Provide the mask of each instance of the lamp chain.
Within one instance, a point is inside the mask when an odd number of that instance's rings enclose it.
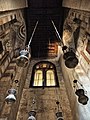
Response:
[[[32,34],[30,40],[28,44],[28,49],[30,46],[31,42],[36,29],[38,24],[38,21],[37,21]]]

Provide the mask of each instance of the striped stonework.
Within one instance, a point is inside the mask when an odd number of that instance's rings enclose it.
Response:
[[[7,52],[4,54],[0,61],[0,78],[2,75],[5,71],[11,61],[13,57],[13,50],[11,53]]]

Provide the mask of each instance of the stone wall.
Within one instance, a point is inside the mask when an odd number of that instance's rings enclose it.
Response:
[[[75,50],[75,52],[79,61],[78,65],[74,69],[70,69],[66,68],[63,57],[63,54],[60,60],[61,65],[62,67],[62,71],[64,78],[65,84],[67,91],[68,96],[70,103],[70,104],[72,111],[73,119],[76,120],[85,120],[90,119],[90,117],[86,111],[90,110],[89,109],[90,104],[89,103],[85,106],[81,105],[78,101],[78,97],[76,96],[74,92],[75,92],[73,85],[73,80],[76,79],[82,84],[87,92],[86,96],[87,95],[90,99],[90,95],[89,92],[90,92],[89,88],[90,80],[89,82],[90,76],[90,69],[89,71],[90,65],[90,53],[86,50],[88,43],[89,40],[90,42],[90,12],[83,11],[74,9],[70,9],[66,19],[64,23],[63,36],[63,41],[64,45],[68,45],[66,46],[71,47]]]
[[[63,7],[68,7],[69,8],[81,10],[90,11],[90,1],[88,0],[78,0],[80,1],[76,0],[70,0],[66,1],[68,0],[63,0]]]
[[[1,79],[0,84],[1,82],[3,83],[2,86],[3,90],[2,92],[3,94],[1,98],[2,98],[0,101],[1,105],[0,103],[1,106],[0,113],[0,119],[4,119],[6,118],[8,120],[13,120],[11,119],[16,120],[16,118],[17,114],[20,101],[22,93],[22,92],[24,85],[27,72],[27,67],[25,68],[21,68],[16,66],[16,64],[15,62],[14,65],[16,67],[16,71],[15,72],[14,70],[15,74],[13,78],[12,80],[11,77],[12,76],[5,77]],[[8,104],[5,100],[5,96],[7,96],[7,91],[10,89],[12,88],[16,89],[16,99],[17,99],[15,103]],[[12,64],[12,63],[8,66],[10,67]],[[12,71],[11,73],[13,73],[13,68]],[[6,84],[6,88],[4,87]],[[7,71],[10,72],[10,70]],[[7,83],[8,81],[8,85]]]
[[[2,51],[0,53],[0,96],[1,94],[0,101],[0,119],[9,120],[15,120],[16,118],[18,109],[21,96],[23,87],[24,86],[25,78],[27,76],[25,76],[27,72],[27,67],[26,69],[18,68],[17,64],[16,66],[16,61],[17,53],[19,54],[20,49],[23,49],[25,47],[26,37],[26,28],[24,16],[24,11],[22,10],[15,10],[13,11],[6,11],[1,13],[0,16],[0,41],[2,44]],[[17,91],[17,98],[18,98],[15,104],[7,104],[5,100],[6,95],[7,97],[7,91],[11,88],[15,88]],[[18,2],[19,1],[15,2],[18,3]]]
[[[86,72],[87,73],[90,66],[90,53],[86,50],[88,42],[90,41],[90,13],[88,12],[82,11],[71,9],[69,12],[64,24],[63,39],[64,45],[68,45],[66,46],[71,47],[74,49],[75,49],[75,52],[77,49],[77,53],[75,54],[79,55],[79,58],[82,59],[83,59],[83,63],[82,64],[80,59],[80,62]],[[86,64],[83,64],[84,63]]]
[[[15,1],[11,0],[6,0],[8,1],[4,0],[0,0],[0,11],[5,11],[12,10],[19,9],[27,7],[27,0],[13,0]]]
[[[26,28],[24,16],[23,10],[17,10],[15,11],[7,12],[0,14],[0,40],[2,44],[3,50],[0,54],[0,78],[5,71],[10,62],[15,55],[16,57],[17,51],[19,54],[19,50],[23,48],[24,48],[26,39]]]
[[[55,61],[51,60],[47,60],[49,61],[56,65],[57,73],[58,75],[59,87],[45,87],[44,89],[42,88],[33,88],[29,87],[31,78],[32,70],[33,66],[38,62],[41,60],[32,60],[29,67],[27,77],[25,82],[25,86],[24,86],[22,95],[17,116],[17,119],[15,120],[28,119],[29,115],[29,112],[34,109],[36,112],[36,119],[43,120],[41,119],[46,120],[55,120],[56,118],[56,113],[58,110],[58,108],[56,104],[56,100],[57,101],[61,102],[59,104],[59,112],[62,112],[64,120],[67,120],[68,117],[68,120],[72,120],[71,110],[70,107],[66,91],[64,83],[62,74],[60,68],[59,64]],[[33,99],[35,100],[35,104],[33,106]]]

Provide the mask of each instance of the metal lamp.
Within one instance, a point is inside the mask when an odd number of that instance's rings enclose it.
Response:
[[[38,21],[37,21],[33,31],[32,35],[28,44],[25,48],[26,49],[21,50],[20,53],[20,54],[18,58],[17,56],[16,63],[19,67],[26,67],[31,57],[30,49],[30,45],[34,34],[37,26],[38,25]]]
[[[57,120],[63,120],[62,112],[57,112],[56,114]]]
[[[33,110],[29,112],[29,115],[28,120],[36,120],[35,116],[36,114],[37,113]]]
[[[33,98],[32,102],[33,106],[33,110],[30,111],[29,114],[28,120],[36,120],[35,115],[36,117],[36,111],[34,109],[35,105],[34,107],[35,103],[35,99]]]
[[[86,105],[89,99],[86,95],[80,95],[78,98],[78,102],[84,105]]]
[[[51,21],[55,30],[59,40],[60,40],[62,46],[62,50],[64,54],[63,57],[65,61],[65,66],[69,68],[75,68],[77,66],[78,62],[78,60],[75,53],[72,49],[71,47],[71,49],[66,46],[64,46],[64,43],[62,41],[58,31],[53,21]]]
[[[31,56],[29,52],[30,51],[28,51],[24,49],[25,50],[21,50],[20,52],[20,56],[18,58],[17,56],[16,63],[17,65],[21,67],[26,67]]]
[[[77,87],[75,93],[78,97],[78,102],[84,105],[86,105],[89,99],[85,94],[85,91],[82,84],[76,80],[72,81],[75,82],[73,83],[77,85],[74,86],[74,88],[79,86],[76,84],[79,83],[82,88],[80,89],[79,87],[77,90]]]
[[[13,89],[9,89],[8,91],[8,95],[5,99],[7,103],[11,103],[16,101],[16,90],[12,88]]]
[[[63,57],[64,58],[66,67],[71,68],[75,68],[77,66],[78,62],[78,60],[75,53],[74,52],[73,48],[69,48],[65,46],[64,45],[62,49],[64,54]]]
[[[57,106],[58,110],[58,112],[56,114],[57,120],[63,120],[63,116],[61,111],[60,113],[59,106],[59,101],[56,101]]]
[[[36,120],[36,118],[32,115],[31,114],[28,118],[28,120]]]
[[[76,95],[79,96],[84,95],[84,90],[82,89],[77,89],[75,92]]]

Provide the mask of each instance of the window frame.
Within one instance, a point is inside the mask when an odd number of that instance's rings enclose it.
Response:
[[[48,87],[59,87],[59,84],[57,75],[56,68],[54,64],[48,61],[42,61],[37,63],[33,66],[31,78],[30,85],[29,87],[37,88]],[[35,86],[33,85],[34,83],[35,70],[40,70],[42,71],[44,82],[42,82],[42,86]],[[46,72],[49,70],[53,70],[54,71],[54,75],[55,79],[54,78],[55,84],[56,85],[52,85],[48,86],[46,84],[47,79],[46,81]],[[42,65],[42,64],[46,64],[50,66],[51,64],[52,68],[48,67],[49,68],[45,67],[47,68],[38,68],[36,69],[36,67]]]

